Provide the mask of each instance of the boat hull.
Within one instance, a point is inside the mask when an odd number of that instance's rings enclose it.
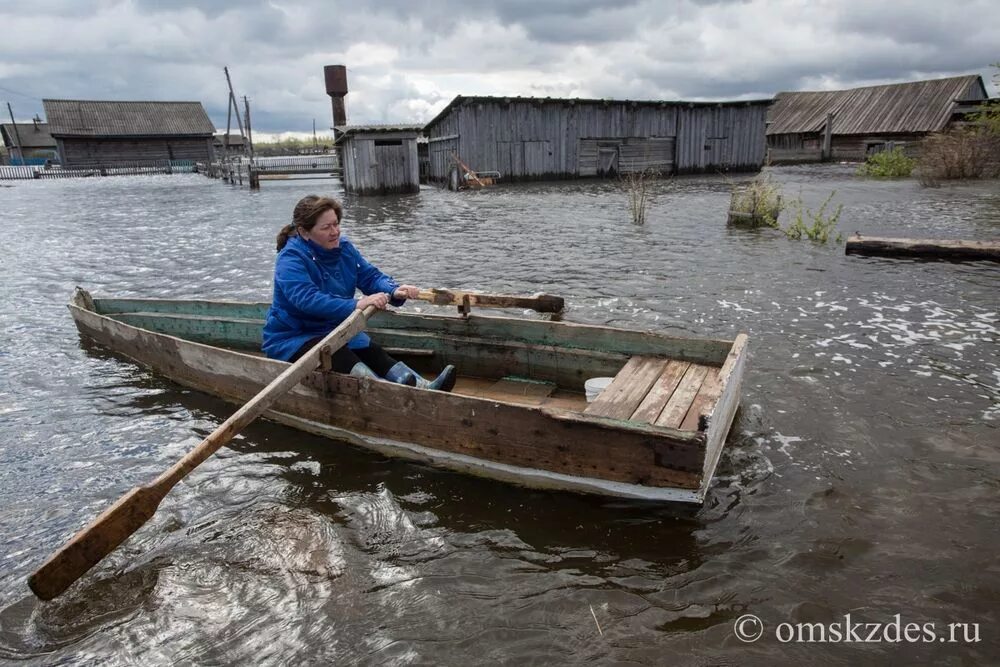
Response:
[[[424,390],[317,370],[280,400],[265,417],[298,429],[366,447],[384,454],[537,488],[558,489],[620,497],[699,503],[703,499],[738,402],[739,381],[745,356],[740,348],[729,366],[725,390],[704,430],[684,431],[593,416],[559,408],[519,405],[491,399]],[[97,312],[92,303],[78,302],[69,306],[80,333],[178,383],[238,403],[244,403],[288,367],[286,363],[138,327]]]

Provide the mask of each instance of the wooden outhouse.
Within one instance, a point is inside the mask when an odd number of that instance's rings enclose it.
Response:
[[[341,160],[345,190],[351,194],[372,195],[396,193],[413,193],[419,191],[420,179],[417,140],[421,127],[417,125],[358,125],[335,127],[337,148]]]

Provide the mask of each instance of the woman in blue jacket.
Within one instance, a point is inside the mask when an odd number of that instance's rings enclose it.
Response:
[[[417,297],[418,289],[411,285],[401,285],[367,261],[349,240],[341,234],[342,207],[336,199],[309,195],[300,200],[293,211],[293,221],[280,230],[277,239],[278,256],[275,264],[273,297],[263,331],[263,350],[268,357],[293,362],[305,354],[354,311],[372,305],[381,310],[389,304],[400,307],[407,298]],[[450,391],[455,384],[455,369],[450,364],[434,381],[428,381],[400,361],[393,359],[363,331],[351,339],[332,356],[334,371],[360,376],[374,377],[412,386]],[[359,299],[355,298],[356,289],[367,295]]]

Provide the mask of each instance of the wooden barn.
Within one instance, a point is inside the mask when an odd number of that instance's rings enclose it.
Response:
[[[914,152],[918,141],[931,133],[944,130],[952,120],[960,101],[967,105],[987,97],[983,80],[978,74],[940,79],[856,88],[847,90],[812,92],[782,92],[777,95],[768,117],[767,140],[769,160],[774,163],[789,162],[810,162],[826,160],[863,160],[869,155],[892,146],[902,147],[906,152]]]
[[[0,124],[0,132],[7,154],[13,159],[42,160],[46,159],[53,160],[57,159],[57,149],[56,142],[49,132],[47,124],[37,119],[30,123],[12,123]]]
[[[420,182],[417,141],[421,127],[417,125],[352,125],[334,127],[337,136],[336,143],[343,170],[343,180],[346,191],[354,194],[367,195],[398,193],[413,193],[419,191]]]
[[[128,163],[132,164],[159,161],[212,161],[214,127],[200,102],[146,101],[92,101],[47,99],[43,102],[51,136],[55,139],[63,167],[113,166]]]
[[[457,97],[423,128],[429,143],[429,179],[443,182],[455,165],[455,155],[476,172],[498,172],[500,179],[508,181],[607,176],[649,169],[665,173],[683,173],[725,171],[751,171],[761,169],[765,153],[765,117],[770,100],[725,102],[630,101],[505,97]]]

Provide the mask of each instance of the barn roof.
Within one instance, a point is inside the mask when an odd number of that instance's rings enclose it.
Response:
[[[978,74],[957,77],[864,87],[834,91],[804,92],[783,92],[778,94],[769,112],[767,135],[820,132],[823,128],[828,113],[834,113],[832,133],[837,135],[856,134],[909,133],[933,132],[942,130],[951,117],[957,100],[976,96],[986,98],[986,90],[982,79]]]
[[[443,119],[455,108],[463,104],[486,103],[501,103],[506,104],[515,102],[530,103],[540,105],[555,105],[559,106],[580,105],[621,105],[664,108],[669,107],[738,107],[760,105],[768,105],[772,103],[772,99],[762,99],[735,101],[721,101],[701,102],[679,101],[641,100],[624,100],[577,98],[550,98],[507,96],[463,96],[459,95],[454,98],[441,112],[425,125],[423,129],[427,131]]]
[[[24,149],[56,148],[56,142],[49,132],[47,123],[16,123],[17,133],[15,137],[14,124],[10,123],[0,124],[0,133],[5,146],[13,147],[17,138]]]
[[[180,101],[101,101],[44,99],[43,103],[51,135],[58,137],[122,137],[185,136],[212,137],[215,128],[200,102]]]

